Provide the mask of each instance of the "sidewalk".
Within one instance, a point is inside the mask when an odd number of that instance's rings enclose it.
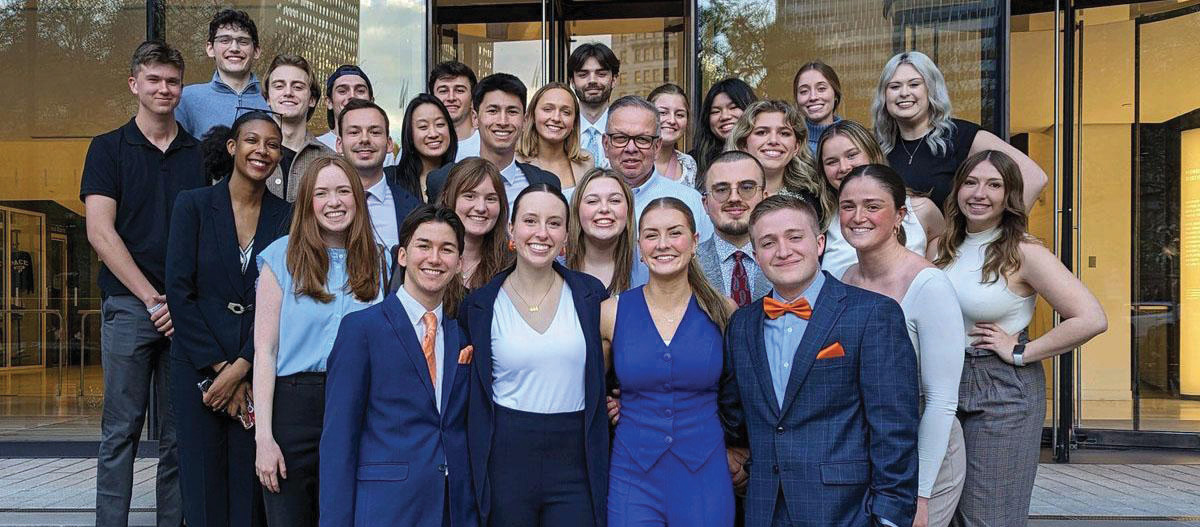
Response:
[[[1094,526],[1200,527],[1200,464],[1168,465],[1136,464],[1041,464],[1031,504],[1031,526],[1041,527]],[[53,459],[0,458],[0,526],[61,526],[94,525],[96,459],[92,458]],[[154,525],[154,484],[156,459],[139,459],[135,464],[131,526]]]

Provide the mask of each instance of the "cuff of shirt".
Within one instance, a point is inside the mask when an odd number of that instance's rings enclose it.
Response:
[[[879,523],[887,527],[898,527],[897,525],[890,521],[885,518],[879,517],[878,516]]]

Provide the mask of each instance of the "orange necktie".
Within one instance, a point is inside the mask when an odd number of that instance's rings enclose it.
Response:
[[[436,388],[437,382],[435,348],[436,348],[437,318],[435,314],[431,312],[426,312],[422,318],[425,328],[424,336],[422,344],[422,350],[427,363],[431,380]]]
[[[808,320],[812,314],[812,308],[806,299],[802,297],[791,303],[780,302],[772,297],[768,296],[763,299],[763,309],[766,316],[771,319],[776,319],[786,313],[791,313],[803,319]]]

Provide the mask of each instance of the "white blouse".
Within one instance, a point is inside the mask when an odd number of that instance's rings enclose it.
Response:
[[[1036,294],[1025,297],[1018,295],[1009,289],[1007,279],[1001,275],[995,282],[983,283],[982,267],[986,257],[986,249],[999,235],[998,227],[977,233],[969,233],[957,250],[956,258],[943,269],[954,287],[961,307],[964,326],[969,330],[978,322],[990,322],[996,324],[1007,333],[1015,335],[1026,328],[1030,323],[1034,313]],[[970,347],[974,338],[964,337],[965,346]]]
[[[547,414],[580,411],[584,409],[584,375],[586,356],[586,343],[569,287],[564,283],[553,322],[544,333],[539,333],[529,326],[503,287],[495,300],[491,329],[491,338],[493,362],[493,401],[502,407],[525,412]]]

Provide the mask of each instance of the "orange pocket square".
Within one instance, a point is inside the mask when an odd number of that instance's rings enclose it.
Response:
[[[461,350],[458,357],[458,364],[471,364],[473,357],[473,346],[469,345]]]
[[[844,350],[839,341],[834,343],[820,350],[816,357],[817,360],[829,359],[842,357],[845,355]]]

